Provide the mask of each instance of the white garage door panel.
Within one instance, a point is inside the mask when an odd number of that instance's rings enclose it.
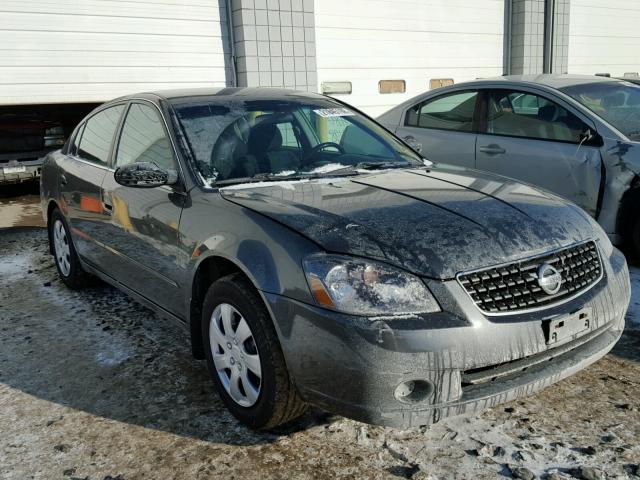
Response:
[[[113,34],[123,33],[152,34],[172,36],[179,31],[181,35],[196,36],[214,36],[215,32],[211,29],[211,22],[199,20],[187,20],[128,17],[121,16],[117,17],[85,15],[51,14],[38,14],[3,12],[0,16],[0,30],[16,30],[20,31],[29,30],[55,32],[59,31],[88,32],[98,31]]]
[[[21,97],[24,95],[25,85],[2,85],[2,95],[11,98],[23,99],[15,104],[23,104],[55,103],[80,102],[98,102],[103,100],[96,99],[96,90],[106,99],[112,99],[123,95],[123,91],[130,93],[173,88],[194,88],[194,83],[169,82],[145,83],[128,83],[124,82],[112,83],[97,83],[93,84],[81,83],[68,83],[61,84],[30,84],[26,86],[30,93],[29,97]]]
[[[64,32],[34,31],[13,31],[9,34],[0,31],[0,37],[9,36],[9,43],[0,45],[0,54],[7,58],[11,56],[20,56],[22,51],[30,50],[42,52],[65,51],[94,52],[98,51],[113,52],[160,52],[206,53],[223,54],[223,49],[222,37],[208,38],[204,39],[196,36],[185,36],[173,35],[168,42],[166,35],[122,34],[113,35],[109,33],[93,32]]]
[[[640,2],[624,0],[610,0],[601,3],[594,0],[572,0],[570,12],[570,25],[568,59],[568,73],[592,74],[597,73],[609,73],[613,76],[621,76],[626,72],[640,72]]]
[[[96,51],[89,52],[67,51],[64,56],[58,55],[52,56],[50,51],[32,50],[28,51],[21,51],[18,56],[15,52],[0,51],[0,64],[2,68],[9,67],[32,67],[38,65],[45,65],[48,69],[47,75],[53,74],[49,67],[82,67],[86,68],[90,66],[109,67],[198,67],[203,65],[211,67],[224,67],[224,57],[219,53],[199,53],[147,52],[145,56],[135,55],[129,55],[134,52]],[[16,69],[12,74],[22,75],[20,71]],[[0,82],[4,75],[0,70]]]
[[[428,89],[431,78],[452,78],[457,82],[478,77],[501,75],[503,67],[504,0],[477,0],[471,9],[465,0],[353,0],[346,2],[339,0],[315,1],[316,17],[316,46],[319,84],[329,81],[352,81],[352,94],[339,97],[375,116],[411,97]],[[406,81],[406,94],[379,94],[378,81],[386,79]]]
[[[86,0],[78,1],[62,0],[55,3],[55,9],[50,8],[52,4],[50,0],[2,0],[2,11],[20,13],[37,13],[48,12],[69,15],[90,15],[124,17],[183,19],[191,19],[202,20],[204,14],[208,18],[219,18],[218,1],[206,1],[200,2],[190,1],[186,4],[181,5],[180,9],[175,8],[178,2],[170,0],[165,2],[157,0],[151,2],[111,0]]]
[[[0,104],[79,102],[100,102],[118,96],[143,90],[203,86],[225,86],[232,75],[225,61],[225,51],[229,41],[223,0],[190,0],[186,6],[171,0],[126,1],[114,0],[55,1],[39,0],[28,1],[0,0]]]

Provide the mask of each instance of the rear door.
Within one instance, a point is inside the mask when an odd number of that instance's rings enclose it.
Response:
[[[396,131],[397,135],[415,148],[416,143],[420,148],[420,152],[429,160],[475,168],[476,129],[477,124],[476,107],[478,99],[478,90],[465,90],[446,94],[425,100],[413,106],[406,111],[405,117]]]
[[[115,182],[113,172],[105,176],[102,184],[104,204],[110,214],[105,230],[108,234],[105,242],[113,256],[110,268],[118,281],[150,300],[177,315],[181,315],[184,303],[178,287],[183,283],[184,270],[177,263],[179,233],[178,228],[185,194],[171,187],[137,188],[122,186]],[[114,147],[113,164],[115,168],[137,162],[152,162],[167,170],[178,170],[177,160],[161,114],[153,103],[140,100],[131,103],[125,116],[119,138]]]
[[[85,260],[102,267],[108,264],[108,255],[100,243],[100,227],[108,215],[102,203],[101,190],[102,181],[109,170],[108,161],[114,137],[125,105],[120,104],[103,109],[86,120],[79,128],[67,154],[59,161],[60,171],[59,177],[62,208],[70,225],[72,235],[77,251]]]
[[[599,147],[594,140],[587,140],[584,134],[588,131],[595,132],[595,126],[587,124],[588,120],[580,118],[563,106],[541,94],[525,91],[498,89],[483,92],[484,105],[481,126],[483,133],[478,135],[476,157],[477,169],[490,171],[543,187],[578,204],[592,216],[596,216],[601,178],[601,159]]]

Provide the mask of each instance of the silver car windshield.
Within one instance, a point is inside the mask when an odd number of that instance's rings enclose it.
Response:
[[[567,94],[608,122],[631,140],[640,141],[640,86],[625,82],[614,82],[610,83],[591,83],[561,88],[560,90]]]
[[[423,165],[422,158],[379,125],[353,110],[336,102],[320,99],[312,104],[293,101],[266,100],[262,101],[208,101],[188,102],[173,103],[174,118],[179,124],[190,153],[206,184],[213,185],[253,179],[264,181],[313,176],[329,176],[346,173],[356,174],[363,168],[388,168]]]

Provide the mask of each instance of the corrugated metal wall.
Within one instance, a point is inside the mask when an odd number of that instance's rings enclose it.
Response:
[[[0,5],[0,104],[75,102],[99,102],[124,94],[145,90],[189,86],[224,86],[231,77],[225,65],[224,51],[228,42],[224,0],[190,0],[187,5],[171,0],[27,0],[1,0]]]
[[[354,93],[339,97],[373,115],[378,115],[408,98],[428,89],[430,78],[452,78],[457,82],[481,77],[501,75],[503,70],[504,0],[390,0],[317,0],[315,4],[317,65],[319,88],[323,81],[351,81]],[[406,80],[406,93],[378,94],[378,81],[386,79]]]
[[[613,76],[621,76],[626,72],[640,72],[640,2],[627,0],[571,0],[569,31],[568,73],[583,74],[609,73]]]

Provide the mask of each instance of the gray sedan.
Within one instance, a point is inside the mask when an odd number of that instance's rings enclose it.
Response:
[[[620,80],[593,76],[551,75],[509,76],[468,82],[431,91],[407,101],[379,117],[378,120],[431,160],[490,171],[543,187],[568,199],[581,207],[597,220],[615,244],[629,243],[640,254],[640,107],[640,86]]]
[[[299,416],[309,403],[362,421],[402,427],[429,424],[449,415],[471,412],[531,393],[573,373],[606,355],[621,335],[630,295],[627,263],[594,220],[570,202],[506,178],[457,167],[434,166],[357,110],[321,95],[270,89],[226,89],[147,93],[117,99],[98,108],[82,121],[62,150],[47,155],[41,181],[42,205],[59,276],[71,288],[85,287],[88,274],[94,274],[187,328],[196,358],[206,358],[211,378],[225,404],[238,419],[255,428],[270,428]]]

